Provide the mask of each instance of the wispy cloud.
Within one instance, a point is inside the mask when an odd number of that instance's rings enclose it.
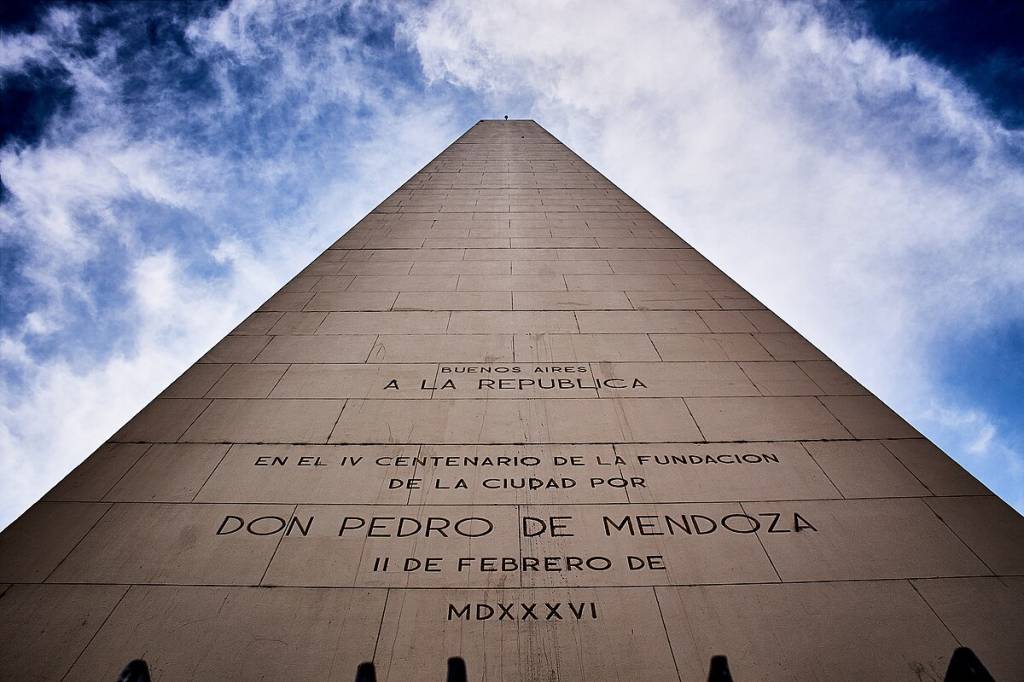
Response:
[[[421,7],[401,3],[261,2],[238,0],[223,5],[149,6],[145,15],[126,5],[47,10],[38,30],[0,36],[0,76],[52,89],[34,127],[0,148],[4,198],[0,206],[0,277],[6,294],[0,316],[0,357],[5,385],[0,398],[0,525],[17,515],[276,288],[476,119],[505,113],[536,118],[710,257],[1012,502],[1024,509],[1021,437],[999,410],[1021,389],[1008,377],[979,388],[952,371],[951,349],[968,354],[982,335],[1024,321],[1024,237],[1017,228],[1024,216],[1021,134],[1004,129],[953,75],[910,53],[893,53],[834,5],[822,3],[438,3]]]
[[[410,20],[406,30],[420,52],[426,77],[489,93],[496,105],[534,116],[748,288],[1019,508],[1024,508],[1021,430],[978,404],[982,391],[1003,405],[1015,404],[1023,387],[1011,377],[979,389],[948,378],[949,349],[955,337],[966,338],[1024,322],[1024,181],[1022,133],[1005,129],[953,75],[913,54],[891,52],[837,5],[818,3],[581,3],[444,3],[429,7]]]
[[[235,3],[194,16],[133,16],[128,8],[97,16],[98,9],[51,12],[38,35],[4,37],[5,74],[19,73],[33,63],[65,74],[73,105],[54,114],[39,138],[13,142],[0,151],[6,197],[0,207],[5,303],[0,325],[0,351],[5,387],[0,398],[0,467],[6,473],[0,496],[0,525],[14,518],[271,293],[428,160],[468,124],[441,93],[425,89],[410,75],[408,56],[391,36],[396,17],[375,5]]]

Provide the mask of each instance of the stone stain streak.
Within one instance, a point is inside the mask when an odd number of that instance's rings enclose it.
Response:
[[[1019,516],[718,268],[532,120],[486,120],[476,124],[314,260],[0,536],[0,678],[110,679],[140,651],[160,679],[352,679],[359,663],[372,661],[380,680],[443,679],[448,657],[464,658],[471,680],[705,680],[712,655],[725,654],[735,679],[941,679],[955,645],[971,646],[997,679],[1024,678],[1024,523]]]

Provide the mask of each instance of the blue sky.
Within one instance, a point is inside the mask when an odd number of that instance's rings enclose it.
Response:
[[[535,118],[737,279],[1018,509],[1024,509],[1024,105],[1024,9],[1002,2],[657,2],[549,2],[397,3],[233,0],[207,3],[5,3],[0,12],[0,287],[0,526],[12,520],[279,286],[477,119],[505,115]]]

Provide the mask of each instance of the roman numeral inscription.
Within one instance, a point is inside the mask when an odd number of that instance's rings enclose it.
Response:
[[[586,618],[598,620],[597,606],[594,602],[540,603],[533,603],[499,603],[491,604],[483,603],[455,605],[448,604],[448,620],[458,619],[484,621],[494,619],[498,621],[507,620],[560,620],[564,620],[562,606],[570,619],[579,620]]]
[[[1024,679],[1020,612],[1024,612],[1024,527],[1016,514],[727,274],[684,241],[688,223],[665,225],[532,120],[478,122],[314,259],[0,536],[0,678],[113,679],[132,657],[144,655],[159,679],[353,679],[358,664],[372,660],[379,680],[444,680],[447,657],[464,658],[470,680],[707,680],[710,657],[725,654],[735,679],[941,679],[956,645],[972,646],[996,679]],[[720,225],[723,239],[744,239],[734,225]]]

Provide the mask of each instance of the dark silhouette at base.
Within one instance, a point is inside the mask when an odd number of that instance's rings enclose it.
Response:
[[[371,662],[365,662],[360,664],[357,668],[355,682],[376,682],[376,676],[374,664]]]
[[[446,682],[468,682],[466,662],[461,657],[450,657],[447,662],[447,671]],[[357,668],[355,682],[376,682],[375,665],[371,662],[363,662]]]
[[[716,655],[711,658],[708,676],[708,682],[733,682],[733,681],[726,656]]]
[[[943,682],[994,682],[993,678],[972,650],[966,647],[959,647],[953,652]],[[117,682],[151,682],[150,672],[147,664],[144,660],[136,659],[127,664],[117,679]],[[711,658],[708,675],[708,682],[733,682],[726,655],[716,655]],[[460,657],[452,657],[447,660],[447,669],[446,682],[467,682],[468,678],[466,661]],[[363,662],[357,666],[355,682],[376,682],[375,665],[371,662]]]
[[[151,682],[151,679],[148,666],[144,660],[136,659],[128,663],[117,678],[117,682]]]
[[[446,682],[467,682],[467,667],[465,661],[460,657],[450,657],[447,662],[448,669],[447,673]]]
[[[995,682],[993,678],[972,650],[966,647],[959,647],[953,653],[944,680],[946,682]]]

